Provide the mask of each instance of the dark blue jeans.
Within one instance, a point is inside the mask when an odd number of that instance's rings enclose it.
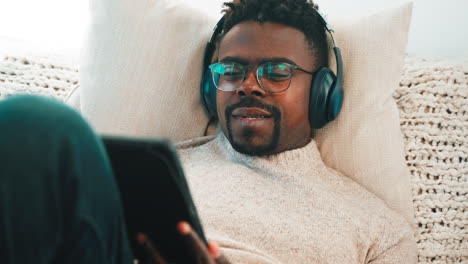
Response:
[[[36,96],[13,96],[0,102],[0,263],[14,264],[87,263],[122,263],[131,264],[133,260],[126,234],[119,194],[109,161],[101,141],[77,112],[54,100]]]

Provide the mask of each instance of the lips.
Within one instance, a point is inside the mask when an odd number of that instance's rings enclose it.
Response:
[[[266,110],[259,108],[253,107],[241,107],[236,109],[232,112],[232,116],[235,118],[239,118],[245,120],[256,120],[270,118],[272,117],[272,114]]]

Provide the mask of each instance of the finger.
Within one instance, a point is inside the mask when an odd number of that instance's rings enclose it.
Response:
[[[215,259],[219,257],[220,257],[221,253],[220,254],[220,249],[218,244],[214,242],[209,242],[208,245],[208,250],[212,257]]]
[[[187,222],[183,221],[178,223],[177,227],[179,231],[184,237],[186,241],[188,246],[192,252],[196,260],[196,263],[205,264],[214,264],[216,263],[205,245],[201,240],[197,234],[190,226]]]
[[[166,264],[168,263],[162,256],[155,246],[147,236],[143,233],[138,233],[137,238],[139,244],[143,246],[148,254],[149,254],[150,260],[155,264]]]
[[[222,255],[221,254],[219,245],[215,242],[209,242],[208,245],[208,250],[213,258],[214,258],[216,263],[219,264],[227,264],[231,263],[227,260],[227,258]]]
[[[221,255],[215,259],[215,263],[218,264],[230,264],[230,263],[224,255]]]

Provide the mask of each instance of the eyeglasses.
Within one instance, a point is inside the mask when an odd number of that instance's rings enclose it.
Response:
[[[256,69],[256,78],[261,88],[267,92],[276,93],[283,92],[289,88],[293,74],[293,70],[298,70],[312,75],[316,72],[311,72],[292,64],[281,62],[267,62],[256,67],[243,65],[235,62],[220,62],[210,65],[209,67],[212,73],[213,82],[218,90],[225,91],[235,91],[244,81],[246,77],[248,69]]]

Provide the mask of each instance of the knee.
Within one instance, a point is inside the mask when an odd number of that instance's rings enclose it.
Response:
[[[10,97],[0,102],[0,129],[2,136],[6,136],[5,133],[15,135],[27,134],[30,135],[46,133],[50,135],[64,131],[72,133],[80,133],[81,130],[89,130],[88,126],[81,116],[73,109],[55,100],[46,97],[31,95],[20,95]]]

